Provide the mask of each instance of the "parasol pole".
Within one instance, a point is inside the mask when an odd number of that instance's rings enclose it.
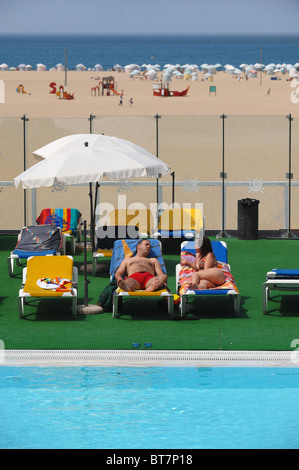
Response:
[[[88,283],[90,282],[87,278],[87,251],[86,240],[87,234],[86,225],[86,221],[85,219],[83,223],[84,227],[84,305],[85,307],[88,306]]]

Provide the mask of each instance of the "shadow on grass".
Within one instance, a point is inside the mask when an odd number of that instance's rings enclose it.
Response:
[[[62,322],[71,321],[81,321],[85,320],[85,315],[79,315],[75,318],[72,317],[71,303],[71,299],[66,299],[60,300],[53,298],[42,299],[38,299],[33,299],[27,302],[24,307],[24,315],[23,320],[38,321],[64,321]]]
[[[267,316],[273,316],[292,317],[294,318],[299,317],[298,301],[299,299],[298,294],[296,295],[288,293],[283,295],[279,294],[271,297],[272,298],[268,301],[268,305]]]

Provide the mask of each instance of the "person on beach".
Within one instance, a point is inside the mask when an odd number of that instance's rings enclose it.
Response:
[[[123,98],[122,93],[119,98],[119,105],[122,106]]]
[[[130,98],[129,101],[130,107],[132,107],[133,103],[133,98]]]
[[[195,271],[191,273],[191,280],[190,289],[206,289],[222,285],[225,281],[225,276],[223,271],[218,267],[217,260],[213,252],[213,251],[210,239],[204,235],[202,245],[201,247],[197,246],[195,249],[196,253],[195,263],[185,260],[181,261],[181,265],[186,265],[190,267]]]
[[[159,262],[156,258],[148,258],[151,248],[151,244],[149,240],[143,239],[137,245],[137,252],[135,256],[123,260],[115,274],[115,278],[117,282],[117,286],[123,290],[128,292],[132,291],[141,290],[152,292],[166,287],[167,283],[167,276],[163,271]],[[123,278],[126,274],[128,277]]]

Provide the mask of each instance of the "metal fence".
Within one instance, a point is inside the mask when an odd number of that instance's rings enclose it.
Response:
[[[158,114],[154,116],[99,116],[91,115],[85,119],[66,119],[32,118],[26,116],[11,118],[0,118],[0,200],[1,214],[0,231],[19,230],[22,226],[34,223],[41,210],[46,207],[77,207],[88,220],[89,214],[88,186],[81,185],[77,186],[56,185],[35,190],[16,189],[13,185],[13,178],[37,162],[33,151],[54,140],[69,134],[87,134],[91,133],[111,135],[131,141],[150,151],[168,164],[172,171],[169,176],[156,180],[101,181],[99,202],[109,202],[117,209],[118,195],[126,195],[127,204],[139,202],[148,207],[150,202],[179,203],[203,203],[206,230],[224,233],[237,230],[238,216],[237,212],[238,200],[245,198],[259,199],[259,230],[264,231],[280,231],[288,237],[299,227],[299,214],[296,207],[299,196],[299,119],[291,116],[233,116],[223,114],[219,116],[162,116]]]

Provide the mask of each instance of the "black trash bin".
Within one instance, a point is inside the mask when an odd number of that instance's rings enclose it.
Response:
[[[251,240],[252,239],[258,239],[258,205],[260,201],[255,199],[246,198],[238,201],[238,238],[241,239]]]

